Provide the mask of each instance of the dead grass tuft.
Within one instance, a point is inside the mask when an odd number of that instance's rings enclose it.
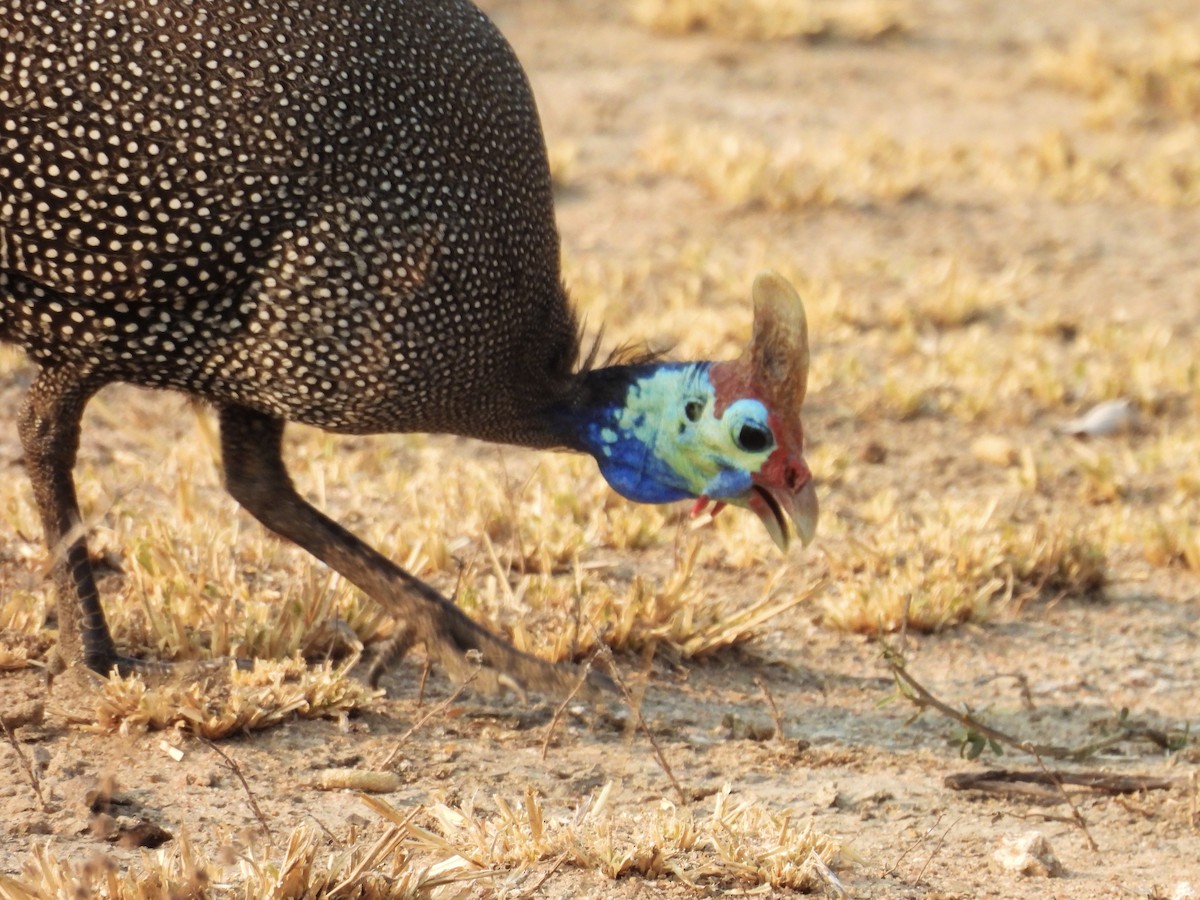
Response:
[[[406,900],[436,896],[448,898],[464,896],[467,892],[437,889],[487,876],[490,872],[466,871],[462,862],[428,865],[415,861],[405,846],[409,834],[405,824],[390,824],[376,838],[353,831],[339,848],[329,849],[327,835],[311,825],[301,825],[292,831],[281,854],[246,847],[239,855],[235,866],[208,858],[193,846],[185,833],[168,848],[141,855],[137,866],[121,866],[112,858],[99,854],[84,863],[64,860],[43,843],[30,854],[19,877],[0,876],[0,896],[17,900],[51,897],[92,897],[107,900],[156,900],[163,897],[200,899],[237,896],[252,900],[291,900],[295,898],[355,898],[359,900]]]
[[[1162,567],[1181,567],[1200,574],[1200,505],[1194,501],[1190,504],[1160,506],[1142,525],[1141,542],[1146,559],[1154,565]]]
[[[1195,23],[1163,18],[1136,32],[1117,36],[1104,34],[1092,27],[1077,34],[1065,48],[1044,48],[1036,61],[1036,75],[1041,81],[1085,96],[1093,103],[1090,121],[1100,126],[1131,120],[1144,124],[1173,120],[1200,120],[1200,28]]]
[[[669,34],[681,34],[704,31],[750,40],[799,39],[815,42],[833,40],[861,43],[871,43],[908,33],[912,28],[912,12],[908,4],[899,0],[632,0],[630,7],[634,21],[643,27]]]
[[[739,592],[712,592],[699,583],[701,540],[689,537],[670,574],[661,579],[638,575],[624,583],[588,577],[578,568],[572,581],[535,576],[520,577],[514,586],[477,596],[468,590],[461,602],[477,617],[508,636],[518,648],[553,661],[585,659],[604,646],[614,651],[639,653],[653,646],[676,659],[701,659],[755,639],[769,621],[811,598],[818,587],[799,590],[782,588],[784,570],[779,571],[756,600]],[[498,579],[483,579],[485,585],[494,588]]]
[[[560,141],[548,143],[547,152],[552,182],[556,189],[561,189],[567,187],[573,182],[577,170],[579,154],[579,145],[573,142]]]
[[[113,858],[97,853],[83,862],[65,860],[47,843],[37,846],[25,861],[19,879],[0,875],[0,895],[9,900],[32,900],[51,897],[91,897],[107,900],[157,900],[164,897],[206,898],[214,895],[213,866],[192,845],[185,835],[165,849],[143,855],[144,867],[121,867]]]
[[[436,889],[489,876],[491,871],[468,871],[456,860],[443,861],[430,866],[419,864],[408,850],[410,826],[403,820],[387,826],[373,842],[364,835],[352,834],[343,847],[333,851],[328,850],[326,835],[311,826],[301,826],[291,832],[282,859],[260,858],[250,852],[243,856],[240,866],[244,880],[244,896],[274,900],[287,900],[298,897],[359,898],[371,900],[466,896],[466,890],[435,893]]]
[[[309,718],[337,715],[368,707],[380,694],[347,674],[356,659],[336,667],[329,663],[310,668],[299,658],[280,661],[256,661],[251,670],[240,670],[231,662],[228,670],[217,671],[208,677],[151,687],[138,675],[110,678],[98,692],[96,730],[126,733],[179,727],[211,740],[229,735],[272,727],[294,716]]]
[[[926,189],[936,163],[932,152],[918,145],[903,144],[883,134],[851,135],[825,147],[793,146],[780,149],[742,133],[706,126],[659,130],[642,148],[642,156],[654,173],[682,177],[696,183],[721,203],[784,211],[902,201],[916,197]]]
[[[691,885],[708,883],[745,889],[766,887],[810,891],[823,884],[816,872],[838,858],[839,844],[809,824],[798,828],[788,813],[776,813],[753,801],[733,799],[728,784],[716,795],[710,816],[698,816],[665,800],[638,815],[618,818],[606,809],[613,786],[611,782],[572,813],[549,818],[537,794],[530,788],[516,804],[496,796],[497,814],[482,816],[469,804],[456,808],[440,803],[431,808],[438,832],[414,831],[414,837],[430,851],[444,852],[451,847],[474,866],[502,868],[525,865],[561,857],[565,864],[600,872],[611,880],[635,874],[648,878],[674,878]]]
[[[993,160],[991,169],[1000,183],[1017,186],[1024,182],[1063,203],[1078,203],[1104,199],[1134,199],[1148,201],[1161,206],[1193,206],[1200,202],[1200,127],[1188,122],[1162,134],[1122,143],[1119,148],[1086,148],[1081,141],[1060,129],[1053,129],[1021,145],[1013,161]]]
[[[900,510],[894,493],[877,497],[865,510],[873,525],[866,534],[828,548],[834,591],[822,604],[825,620],[836,627],[863,633],[887,633],[904,627],[930,633],[961,622],[988,618],[1001,605],[1026,602],[1038,598],[1083,597],[1101,591],[1107,582],[1107,553],[1101,536],[1092,533],[1082,522],[1059,514],[1027,524],[1001,518],[994,507],[982,510],[965,502],[939,501]]]

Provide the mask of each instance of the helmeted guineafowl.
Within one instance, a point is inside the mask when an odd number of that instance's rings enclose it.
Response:
[[[472,622],[444,598],[313,508],[294,490],[280,453],[285,421],[347,433],[432,431],[538,447],[565,447],[593,454],[611,485],[635,501],[661,502],[690,497],[751,507],[784,545],[790,517],[806,542],[818,513],[799,418],[808,367],[804,309],[786,282],[767,274],[756,281],[756,333],[744,357],[730,362],[580,366],[577,321],[563,290],[547,159],[534,101],[519,62],[489,19],[462,0],[0,0],[0,337],[23,347],[40,368],[19,418],[20,437],[49,547],[58,597],[59,659],[104,671],[123,663],[107,628],[80,525],[72,473],[84,406],[98,389],[114,381],[183,391],[214,404],[219,416],[225,483],[232,496],[268,528],[307,549],[401,619],[404,647],[417,643],[457,675],[468,651],[478,650],[486,667],[532,689],[560,691],[566,673],[521,653]]]

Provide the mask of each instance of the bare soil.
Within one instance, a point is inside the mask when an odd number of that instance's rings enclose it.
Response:
[[[911,35],[880,44],[753,42],[701,33],[667,37],[639,28],[616,3],[493,0],[485,5],[523,58],[541,106],[549,142],[578,148],[558,205],[566,253],[630,264],[700,239],[735,247],[760,243],[819,273],[857,257],[914,259],[950,252],[981,271],[998,271],[1021,259],[1043,267],[1043,304],[1082,316],[1154,318],[1195,334],[1200,320],[1200,209],[1117,201],[1065,204],[1039,198],[923,198],[910,203],[788,212],[724,208],[683,179],[647,177],[635,163],[647,137],[660,123],[719,122],[781,141],[875,129],[929,141],[987,139],[1002,145],[1059,125],[1078,125],[1086,106],[1079,98],[1032,83],[1028,58],[1037,45],[1066,40],[1091,24],[1113,32],[1140,27],[1163,11],[1196,20],[1191,0],[1054,3],[924,1],[916,3]],[[1146,740],[1125,740],[1080,763],[1052,763],[1058,769],[1176,778],[1178,787],[1123,796],[1073,794],[1083,826],[1067,804],[952,790],[945,776],[992,767],[1038,771],[1037,761],[1011,753],[964,759],[959,725],[900,700],[877,646],[862,636],[833,631],[804,606],[778,620],[760,641],[703,663],[655,663],[642,710],[689,801],[703,810],[723,784],[840,838],[847,849],[837,875],[854,897],[1188,897],[1200,895],[1200,825],[1196,743],[1171,753]],[[1024,739],[1076,748],[1113,732],[1124,707],[1134,723],[1166,731],[1200,727],[1200,582],[1194,572],[1150,568],[1131,548],[1112,548],[1113,586],[1099,599],[1039,604],[932,636],[908,635],[905,649],[914,675],[940,698]],[[184,752],[178,762],[163,749],[163,734],[95,735],[69,723],[77,697],[56,686],[44,722],[16,732],[23,756],[35,767],[44,805],[34,793],[12,746],[0,742],[0,872],[16,874],[38,842],[78,860],[102,854],[125,866],[143,853],[98,837],[88,793],[108,780],[121,804],[112,814],[143,818],[214,853],[240,832],[248,839],[260,828],[244,787],[210,748],[172,735]],[[403,745],[402,787],[386,799],[402,810],[439,798],[521,796],[530,784],[560,812],[611,779],[617,783],[614,803],[631,810],[676,798],[645,738],[585,709],[569,714],[542,757],[553,706],[467,696],[419,728]],[[373,817],[353,795],[308,788],[315,770],[377,760],[451,689],[435,674],[418,706],[419,660],[384,679],[389,697],[372,712],[343,721],[301,721],[224,742],[276,837],[313,819],[337,836]],[[853,455],[872,444],[888,448],[879,483],[949,495],[977,487],[956,463],[974,436],[970,426],[948,420],[851,422],[814,396],[809,417],[814,440],[842,441]],[[534,896],[697,896],[729,888],[629,878],[617,882],[564,866],[535,888]],[[1051,880],[993,868],[992,855],[1004,839],[1035,830],[1047,837],[1066,873]],[[15,485],[22,478],[14,422],[27,367],[0,382],[0,472]],[[47,695],[39,671],[28,669],[0,675],[0,711]],[[176,415],[179,401],[129,390],[100,398],[105,403]],[[114,415],[88,427],[88,453],[126,446]],[[786,732],[775,737],[762,683],[778,706]],[[663,559],[640,553],[628,565],[653,570]],[[27,571],[28,563],[4,552],[0,566]],[[0,547],[29,538],[0,532]],[[788,577],[807,584],[801,559]],[[840,501],[823,495],[828,515]]]

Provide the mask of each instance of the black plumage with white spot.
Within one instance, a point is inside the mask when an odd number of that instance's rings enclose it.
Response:
[[[559,285],[558,248],[543,141],[526,79],[508,45],[484,16],[465,1],[413,0],[0,0],[0,335],[25,347],[42,365],[79,367],[105,379],[180,389],[291,420],[343,431],[446,431],[534,444],[554,442],[532,426],[530,412],[564,389],[576,354],[576,327]]]

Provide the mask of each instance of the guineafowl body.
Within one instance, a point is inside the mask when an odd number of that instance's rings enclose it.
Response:
[[[308,0],[173,0],[153,4],[138,0],[0,0],[2,135],[0,139],[0,332],[45,365],[74,367],[109,379],[176,389],[338,431],[449,431],[530,444],[550,443],[528,414],[567,386],[577,346],[574,322],[559,283],[558,248],[544,144],[525,77],[509,46],[478,9],[454,0],[315,2]]]
[[[479,628],[441,596],[314,509],[294,490],[281,456],[284,422],[301,422],[340,432],[437,431],[539,447],[560,445],[594,454],[609,480],[629,497],[656,502],[692,496],[750,506],[782,543],[788,515],[808,538],[816,513],[798,418],[804,374],[787,360],[807,354],[802,306],[775,282],[765,283],[764,322],[743,362],[626,366],[579,371],[576,319],[562,288],[549,171],[538,117],[525,75],[506,41],[478,9],[460,0],[0,0],[0,337],[23,347],[39,368],[19,421],[26,462],[54,562],[62,663],[82,662],[101,671],[123,663],[108,631],[88,561],[72,477],[83,409],[93,392],[114,381],[181,390],[214,404],[220,417],[225,486],[265,526],[305,547],[398,616],[398,650],[418,642],[459,675],[469,650],[480,651],[485,666],[533,689],[561,690],[567,676]]]

